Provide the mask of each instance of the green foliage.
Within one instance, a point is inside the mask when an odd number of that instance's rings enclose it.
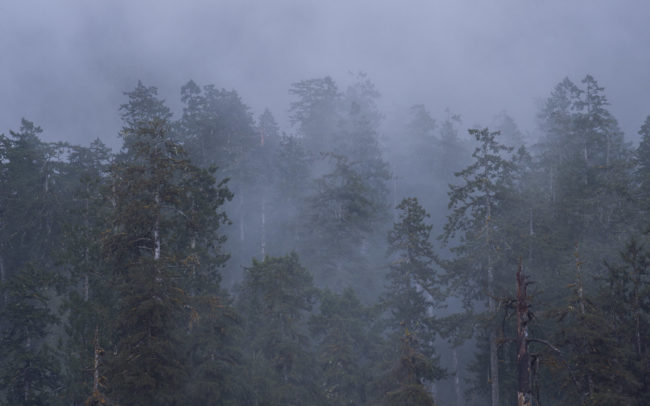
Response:
[[[115,292],[111,285],[112,279],[102,260],[101,245],[101,237],[109,226],[110,204],[103,194],[111,154],[109,150],[97,139],[88,147],[72,147],[64,178],[71,193],[71,198],[66,205],[67,214],[64,229],[65,237],[59,258],[67,272],[59,274],[59,289],[64,298],[62,309],[64,313],[65,339],[62,348],[65,365],[65,398],[76,404],[81,404],[93,390],[93,365],[95,346],[95,330],[101,326],[100,347],[109,347],[113,337],[105,326],[110,324],[116,298]]]
[[[309,321],[310,331],[318,344],[316,351],[319,380],[327,405],[356,405],[371,404],[376,397],[373,384],[378,377],[377,358],[381,359],[380,353],[382,341],[379,329],[376,310],[363,306],[352,290],[348,288],[338,295],[327,290],[321,294],[319,312],[311,317]]]
[[[192,366],[184,352],[184,343],[187,339],[184,326],[190,322],[195,299],[217,297],[219,280],[218,268],[227,257],[220,252],[220,244],[224,240],[216,233],[227,217],[218,209],[232,195],[223,184],[216,185],[211,173],[190,164],[182,147],[168,137],[168,122],[159,120],[157,110],[149,112],[150,121],[137,121],[138,127],[126,127],[122,133],[128,143],[124,152],[110,169],[110,198],[113,204],[111,230],[104,238],[104,254],[119,296],[114,325],[116,355],[111,358],[108,379],[114,397],[133,404],[177,404],[184,396],[180,391],[188,381]],[[141,100],[130,93],[130,102],[126,106],[125,120],[128,125],[131,116],[147,117],[147,112],[134,112]],[[149,90],[149,97],[155,96],[155,91]],[[144,106],[159,104],[151,101]]]
[[[46,341],[52,327],[58,320],[49,308],[48,304],[52,279],[44,270],[28,265],[12,276],[1,287],[3,306],[0,312],[0,325],[2,329],[0,335],[0,381],[3,387],[3,404],[12,405],[48,405],[54,403],[61,383],[60,371],[61,367],[55,353]]]
[[[428,215],[415,198],[406,198],[397,206],[399,219],[388,234],[389,252],[394,260],[387,276],[389,282],[382,300],[382,305],[390,312],[391,330],[400,332],[405,329],[418,339],[421,344],[431,344],[436,339],[430,312],[442,307],[443,294],[440,277],[435,267],[437,261],[430,238],[432,226],[424,223]],[[433,348],[421,349],[428,356],[433,356]]]
[[[382,202],[375,200],[375,193],[362,175],[359,162],[350,162],[344,156],[332,155],[334,169],[317,180],[318,192],[309,198],[303,217],[303,235],[300,253],[307,257],[306,261],[311,267],[319,284],[340,291],[348,286],[378,289],[374,284],[375,276],[369,270],[369,256],[364,248],[385,213]]]
[[[449,197],[449,205],[450,213],[441,238],[447,244],[454,242],[454,238],[458,237],[458,243],[451,246],[453,251],[457,257],[447,264],[452,285],[461,295],[466,304],[494,294],[494,286],[495,275],[491,274],[498,261],[502,260],[508,236],[502,234],[508,213],[504,210],[506,200],[512,196],[514,164],[505,155],[512,153],[512,148],[500,144],[497,140],[498,132],[491,132],[486,128],[480,130],[474,129],[468,131],[477,140],[478,145],[472,155],[474,160],[469,166],[455,174],[460,180],[460,184],[450,184]]]
[[[42,128],[23,118],[19,132],[11,131],[9,137],[0,134],[0,271],[7,276],[20,269],[29,261],[37,262],[44,266],[52,264],[54,251],[58,248],[59,237],[61,230],[60,216],[65,192],[58,184],[63,164],[61,157],[63,150],[63,145],[45,143],[38,138]]]
[[[314,376],[313,359],[308,350],[309,342],[307,334],[306,319],[316,298],[311,275],[300,264],[297,254],[291,254],[283,257],[268,257],[261,261],[253,260],[252,266],[246,269],[244,277],[239,293],[236,308],[244,320],[243,351],[245,355],[246,373],[243,378],[249,383],[248,405],[292,405],[317,404],[321,401],[320,390]]]
[[[616,265],[606,264],[607,274],[597,295],[581,299],[578,290],[570,303],[558,314],[562,325],[558,332],[558,340],[565,348],[569,358],[568,369],[564,376],[567,386],[575,387],[574,397],[566,396],[565,403],[580,402],[587,405],[621,404],[640,405],[647,403],[648,381],[647,365],[650,360],[647,347],[648,339],[650,306],[647,299],[650,290],[649,255],[636,241],[631,241],[620,255],[620,259]]]
[[[394,260],[387,275],[388,283],[381,302],[383,308],[389,312],[389,345],[400,349],[391,359],[390,372],[380,380],[385,405],[428,405],[433,403],[429,389],[424,385],[444,376],[433,346],[437,333],[432,313],[442,307],[443,296],[438,273],[434,267],[437,261],[430,238],[432,226],[425,224],[428,215],[415,198],[405,198],[398,206],[398,220],[388,234],[389,252]]]
[[[292,124],[299,126],[299,131],[304,138],[306,147],[315,153],[328,152],[336,145],[333,138],[337,136],[337,127],[339,123],[339,106],[341,95],[335,83],[330,76],[322,78],[306,80],[293,84],[289,91],[293,95],[299,99],[291,103],[290,111]]]
[[[430,382],[441,376],[441,371],[434,364],[431,359],[421,353],[418,348],[421,344],[420,340],[414,337],[409,330],[405,328],[399,349],[399,355],[397,360],[384,378],[381,385],[383,396],[380,404],[390,406],[406,405],[411,406],[431,406],[435,404],[430,391],[423,384],[423,379]]]

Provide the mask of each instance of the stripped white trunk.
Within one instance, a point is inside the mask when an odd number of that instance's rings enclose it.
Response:
[[[264,192],[262,196],[261,207],[261,252],[263,258],[266,254],[266,197]]]
[[[159,260],[161,253],[161,246],[159,226],[160,218],[160,214],[158,213],[155,221],[153,233],[154,235],[154,260]],[[157,208],[158,212],[160,212],[159,206],[160,204],[160,198],[158,192],[155,195],[155,202],[158,207]]]
[[[89,249],[87,243],[84,252],[84,265],[85,270],[83,284],[83,294],[84,302],[88,302],[89,298],[89,277],[88,273],[89,253]],[[89,199],[86,197],[85,202],[84,224],[85,228],[84,233],[87,241],[89,241]],[[90,194],[89,193],[89,189],[86,185],[86,195]]]
[[[240,241],[243,242],[245,241],[244,217],[244,198],[241,186],[240,188],[239,199],[239,221]]]
[[[93,392],[94,394],[98,393],[99,389],[99,371],[100,357],[101,349],[99,345],[98,330],[98,325],[95,329],[94,348],[94,352],[93,375]]]
[[[0,256],[0,283],[4,288],[6,280],[6,275],[4,266],[4,262],[2,256]],[[7,302],[7,293],[6,289],[3,288],[3,304]]]

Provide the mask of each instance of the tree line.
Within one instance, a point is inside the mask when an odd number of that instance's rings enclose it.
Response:
[[[539,139],[528,142],[512,118],[502,112],[491,126],[461,132],[461,116],[449,112],[439,123],[423,105],[415,105],[397,133],[385,138],[379,129],[384,116],[376,104],[381,94],[364,74],[342,90],[331,77],[300,81],[291,86],[290,119],[294,135],[284,134],[268,109],[256,119],[235,91],[189,82],[181,88],[182,113],[176,119],[155,89],[139,82],[120,107],[122,148],[114,153],[98,139],[87,146],[42,142],[41,128],[24,118],[20,129],[0,136],[0,400],[9,405],[429,405],[648,404],[650,315],[647,236],[650,217],[650,115],[641,128],[638,148],[628,143],[609,109],[604,89],[588,74],[578,85],[566,78],[554,87],[538,112]]]

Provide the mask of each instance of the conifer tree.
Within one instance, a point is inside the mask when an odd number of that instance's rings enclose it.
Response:
[[[104,371],[99,358],[97,367],[94,366],[96,346],[100,348],[108,347],[112,341],[110,330],[106,328],[114,309],[115,293],[111,286],[111,275],[103,264],[101,252],[101,237],[108,227],[111,207],[109,201],[104,198],[106,185],[108,166],[112,157],[109,149],[97,139],[88,147],[72,146],[64,178],[71,196],[66,205],[67,212],[63,245],[60,257],[68,272],[60,275],[64,282],[63,293],[64,300],[62,308],[64,314],[66,337],[64,346],[65,374],[65,387],[64,396],[75,404],[81,404],[90,395],[96,383],[98,393],[104,390],[103,383],[99,381]],[[96,380],[95,369],[98,375]]]
[[[645,220],[642,227],[646,227],[650,222],[650,207],[643,203],[650,201],[650,116],[648,116],[638,132],[641,137],[640,143],[635,153],[635,182],[636,188],[635,193],[638,203],[642,206],[641,209],[644,214]]]
[[[245,379],[249,384],[250,389],[246,403],[252,405],[292,405],[319,404],[323,398],[313,368],[314,362],[308,350],[309,346],[306,323],[308,314],[316,298],[316,294],[311,275],[300,263],[297,255],[294,253],[283,257],[266,257],[264,261],[253,260],[252,266],[247,269],[237,298],[237,309],[244,321],[243,338],[246,368]]]
[[[395,381],[387,389],[386,404],[402,404],[425,405],[434,404],[426,384],[444,376],[433,346],[436,338],[436,333],[433,313],[442,306],[443,297],[440,278],[435,269],[436,259],[430,237],[432,226],[424,223],[428,215],[415,198],[405,198],[397,207],[399,215],[398,221],[388,235],[389,251],[394,259],[387,277],[389,282],[381,303],[389,313],[391,337],[391,346],[401,348],[392,370],[384,379]]]
[[[318,370],[321,377],[319,381],[327,405],[361,405],[370,404],[379,397],[374,385],[380,374],[378,359],[384,359],[381,355],[383,341],[380,334],[377,311],[362,304],[352,289],[348,288],[340,294],[325,290],[321,295],[318,313],[312,315],[309,321],[310,332],[318,344],[316,351]]]
[[[444,242],[449,243],[458,235],[460,242],[451,248],[457,258],[448,263],[452,286],[460,293],[467,305],[482,298],[486,302],[489,318],[493,318],[496,311],[496,287],[501,278],[497,279],[496,267],[503,259],[501,255],[506,244],[506,237],[500,233],[503,229],[504,216],[503,205],[512,190],[513,182],[513,163],[506,156],[512,152],[512,148],[504,146],[497,141],[498,132],[491,132],[486,128],[481,130],[475,129],[469,130],[470,134],[476,138],[478,145],[472,155],[474,161],[465,169],[455,174],[462,182],[456,185],[450,185],[449,198],[449,207],[452,211],[444,228],[442,238]],[[497,350],[497,333],[495,324],[488,326],[489,338],[491,393],[491,401],[493,406],[499,405],[499,370]]]
[[[3,387],[0,397],[6,405],[28,405],[32,406],[49,405],[55,403],[61,383],[61,366],[57,355],[45,341],[53,326],[58,320],[49,307],[52,282],[52,275],[32,265],[26,265],[18,272],[14,272],[0,288],[4,301],[0,316],[0,381]]]
[[[104,239],[104,254],[119,296],[113,334],[116,338],[115,354],[110,361],[108,379],[113,398],[132,404],[178,404],[184,398],[181,390],[188,381],[192,365],[184,352],[188,328],[198,311],[193,300],[204,295],[217,296],[219,277],[217,266],[226,258],[219,248],[224,239],[215,234],[226,218],[219,208],[231,195],[223,183],[217,184],[210,173],[191,164],[181,146],[170,139],[168,131],[170,127],[162,102],[156,98],[156,88],[143,88],[140,83],[134,92],[128,93],[130,102],[123,107],[126,126],[121,134],[125,140],[125,151],[110,168],[110,198],[114,206],[110,233]],[[139,111],[141,105],[157,107],[149,111]]]

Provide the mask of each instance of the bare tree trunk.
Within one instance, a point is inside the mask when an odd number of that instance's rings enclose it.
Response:
[[[264,191],[262,195],[261,206],[261,252],[263,259],[266,254],[266,197]]]
[[[531,379],[531,358],[528,349],[528,323],[530,319],[529,305],[527,301],[527,283],[522,272],[521,262],[516,276],[517,282],[517,366],[518,379],[517,400],[518,406],[531,406],[533,397]]]
[[[87,273],[85,275],[84,273],[83,286],[83,296],[84,302],[88,302],[89,298],[89,277]]]
[[[159,260],[161,253],[161,244],[159,230],[159,226],[160,218],[159,213],[156,217],[154,228],[154,260]],[[160,198],[158,192],[155,195],[155,202],[159,207],[160,203]],[[157,210],[160,210],[158,206]]]
[[[101,351],[102,351],[99,345],[98,327],[97,325],[95,329],[94,346],[94,351],[93,374],[93,394],[99,393],[99,368]]]
[[[244,243],[245,239],[244,218],[244,197],[241,185],[239,188],[239,220],[240,242]]]
[[[574,255],[576,259],[577,283],[577,291],[580,313],[583,318],[586,313],[584,302],[583,292],[582,271],[582,262],[579,255],[578,244],[576,243],[575,247],[575,251]],[[588,387],[587,389],[588,391],[586,395],[590,398],[593,393],[593,383],[591,374],[587,371],[586,376]],[[583,336],[583,348],[587,346],[586,340]]]
[[[636,251],[633,258],[634,276],[634,282],[633,295],[635,318],[635,331],[636,349],[637,359],[641,361],[642,346],[641,342],[640,323],[641,314],[640,313],[640,299],[639,290],[641,283],[640,276],[641,278],[641,271],[637,264]]]
[[[534,229],[533,224],[533,210],[532,206],[529,210],[529,243],[528,262],[528,266],[529,268],[532,262],[533,244]]]
[[[84,250],[84,269],[83,290],[83,294],[84,302],[88,302],[89,298],[89,278],[88,271],[89,253],[89,249],[87,243]],[[89,241],[89,231],[88,233],[89,225],[89,199],[87,198],[85,199],[84,226],[85,226],[84,235],[87,241]],[[90,194],[89,193],[89,189],[86,184],[86,195]]]
[[[26,405],[28,403],[30,390],[31,390],[30,385],[31,384],[30,379],[27,373],[31,367],[31,361],[28,361],[28,363],[24,370],[24,377],[23,375],[24,381],[24,401]],[[26,327],[25,330],[27,336],[25,344],[26,350],[27,352],[31,352],[31,338]]]
[[[490,364],[491,386],[491,401],[493,406],[499,406],[499,378],[497,346],[497,337],[496,333],[495,328],[492,327],[490,333]]]
[[[487,283],[488,309],[491,316],[495,316],[496,308],[494,297],[494,273],[492,259],[490,231],[491,213],[491,202],[489,194],[487,196],[487,214],[485,228],[486,226],[485,234],[486,238],[487,256],[488,263],[487,266]],[[491,406],[499,406],[499,379],[496,326],[489,326],[490,371],[491,393]]]
[[[4,261],[1,255],[0,256],[0,283],[3,287],[3,291],[2,304],[5,304],[7,301],[7,291],[4,287],[6,282],[6,274],[4,266]]]
[[[457,353],[457,349],[453,348],[452,352],[454,373],[454,385],[456,400],[456,406],[463,406],[464,402],[462,401],[464,400],[462,396],[460,384],[460,375],[458,358]]]

